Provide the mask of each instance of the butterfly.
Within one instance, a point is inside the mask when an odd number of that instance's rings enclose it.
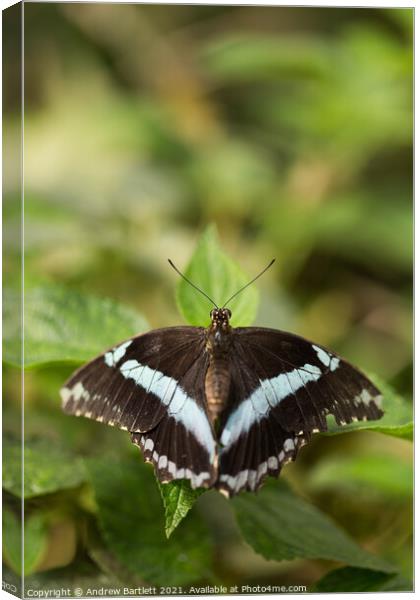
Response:
[[[262,275],[272,265],[274,259],[259,275],[237,292],[221,307],[180,272],[170,260],[171,265],[180,275],[214,304],[208,327],[178,326],[153,330],[119,343],[73,373],[60,392],[64,413],[90,418],[128,431],[134,444],[141,449],[145,461],[153,464],[157,478],[162,483],[183,479],[189,480],[192,488],[214,488],[229,497],[243,491],[258,491],[267,476],[277,477],[285,464],[296,459],[299,449],[310,441],[311,434],[328,430],[327,416],[332,414],[337,424],[344,425],[354,421],[379,419],[383,416],[381,392],[362,372],[326,348],[291,333],[263,327],[231,327],[231,311],[226,306],[235,296]]]

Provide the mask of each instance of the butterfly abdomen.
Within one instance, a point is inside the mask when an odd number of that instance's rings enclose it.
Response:
[[[229,362],[227,356],[211,356],[209,365],[205,379],[205,391],[209,414],[214,423],[225,407],[229,394],[231,380],[230,373]]]

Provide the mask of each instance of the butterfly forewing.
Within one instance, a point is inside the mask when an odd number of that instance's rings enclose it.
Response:
[[[208,358],[204,348],[205,342],[204,329],[194,327],[174,327],[154,331],[141,335],[116,346],[75,372],[62,389],[63,409],[69,414],[91,418],[129,431],[133,442],[143,450],[145,460],[153,463],[160,479],[166,481],[182,478],[190,479],[192,486],[210,485],[215,477],[214,464],[216,457],[216,443],[212,427],[208,419],[204,391],[204,376],[206,372]]]
[[[253,369],[265,389],[265,394],[276,418],[287,430],[296,431],[327,430],[326,416],[331,413],[338,424],[350,423],[354,420],[377,419],[382,416],[381,404],[382,398],[380,392],[365,375],[346,361],[326,349],[303,338],[281,331],[259,328],[243,328],[235,330],[237,343],[243,347],[253,363]]]

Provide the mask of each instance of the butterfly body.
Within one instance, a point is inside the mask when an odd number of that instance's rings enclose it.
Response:
[[[290,333],[259,327],[231,328],[229,309],[213,309],[210,327],[174,327],[155,330],[135,337],[112,348],[75,372],[61,390],[64,411],[70,415],[83,416],[128,430],[134,444],[141,448],[145,461],[153,463],[158,479],[162,482],[188,478],[192,487],[214,487],[229,496],[244,490],[256,491],[267,476],[277,476],[284,465],[295,459],[300,448],[308,442],[314,432],[328,430],[327,416],[331,414],[339,425],[357,420],[377,419],[382,416],[380,391],[357,369],[325,348]]]
[[[211,324],[206,331],[206,350],[209,356],[209,363],[205,378],[205,394],[210,418],[214,425],[228,403],[231,381],[230,362],[229,357],[231,353],[232,343],[232,329],[229,323],[230,313],[229,309],[213,309],[211,312]]]

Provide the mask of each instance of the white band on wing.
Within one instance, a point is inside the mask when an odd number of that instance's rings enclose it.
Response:
[[[308,382],[317,381],[322,375],[321,369],[313,365],[305,364],[304,366],[268,379],[260,380],[260,386],[231,413],[223,430],[220,440],[222,445],[226,447],[232,445],[242,434],[246,434],[254,424],[258,422],[267,415],[270,409],[278,405],[281,401],[301,388]]]
[[[147,393],[151,393],[158,397],[164,405],[168,407],[168,415],[183,425],[197,440],[207,450],[212,463],[215,457],[215,441],[209,421],[205,412],[194,400],[190,398],[175,379],[167,376],[160,372],[145,365],[140,364],[137,360],[132,359],[125,362],[120,366],[120,371],[123,376],[128,379],[133,379],[135,383],[144,389]]]

